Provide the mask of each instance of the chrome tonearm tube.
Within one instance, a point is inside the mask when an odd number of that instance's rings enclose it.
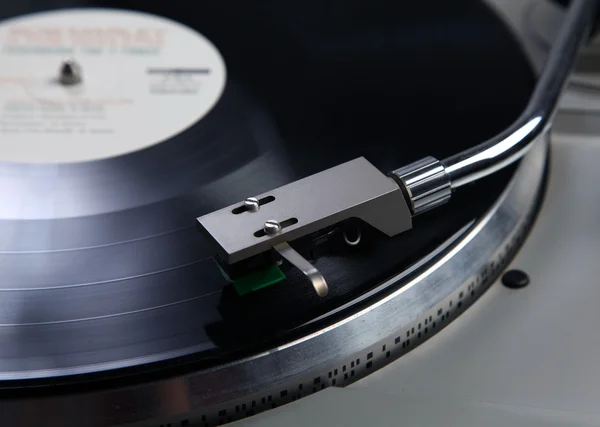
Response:
[[[598,0],[572,0],[543,70],[528,104],[523,112],[515,122],[501,133],[479,145],[452,156],[440,162],[433,158],[422,160],[392,172],[407,188],[413,214],[418,214],[435,207],[449,200],[451,191],[489,175],[507,166],[523,157],[536,140],[551,124],[561,95],[576,60],[578,52],[590,33],[595,20],[598,4]]]
[[[392,171],[387,177],[363,158],[359,158],[241,202],[197,218],[197,227],[217,248],[219,256],[226,264],[236,264],[273,250],[304,273],[320,296],[327,295],[327,283],[323,275],[287,243],[350,218],[358,218],[391,237],[412,228],[412,217],[450,201],[452,192],[462,186],[494,173],[523,157],[533,144],[551,125],[562,91],[566,84],[580,48],[589,35],[595,19],[599,0],[572,0],[545,66],[527,106],[519,118],[507,129],[491,139],[442,161],[429,157]]]

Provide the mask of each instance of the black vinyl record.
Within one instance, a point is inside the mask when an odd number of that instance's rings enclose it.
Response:
[[[237,296],[220,273],[212,248],[194,228],[199,216],[362,155],[384,172],[432,154],[440,159],[485,140],[507,127],[521,113],[533,88],[534,77],[519,45],[499,18],[479,1],[447,2],[337,1],[250,1],[142,2],[134,0],[86,2],[36,0],[32,2],[4,2],[0,7],[0,19],[60,8],[83,7],[123,8],[164,16],[189,26],[210,40],[224,58],[228,75],[223,95],[207,115],[184,131],[158,144],[116,157],[76,163],[0,163],[0,379],[4,386],[65,382],[96,376],[111,377],[129,368],[143,373],[185,362],[191,368],[219,363],[287,339],[289,331],[346,303],[417,261],[482,213],[495,201],[512,174],[509,170],[470,187],[444,208],[418,217],[412,232],[340,253],[325,254],[315,262],[329,282],[330,294],[322,299],[316,296],[306,278],[284,265],[285,281],[243,297]],[[18,206],[27,206],[28,217],[18,217]]]

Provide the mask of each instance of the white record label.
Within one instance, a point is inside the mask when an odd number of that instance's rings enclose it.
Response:
[[[60,163],[90,161],[121,155],[146,148],[166,140],[187,129],[205,116],[219,100],[225,86],[226,72],[223,59],[212,43],[195,31],[176,22],[144,13],[106,9],[75,9],[29,15],[0,22],[0,161],[36,163]],[[79,84],[65,85],[59,79],[61,65],[67,57],[80,65],[82,80]]]

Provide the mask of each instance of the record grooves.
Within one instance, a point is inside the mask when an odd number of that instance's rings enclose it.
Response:
[[[63,6],[121,7],[169,17],[196,29],[216,46],[226,61],[227,80],[223,95],[206,116],[167,141],[124,155],[77,163],[0,163],[0,360],[0,386],[6,390],[20,387],[19,395],[48,392],[43,387],[51,385],[51,394],[91,388],[90,381],[102,388],[145,381],[222,364],[289,341],[302,325],[347,303],[420,260],[470,222],[481,217],[498,198],[513,175],[514,168],[494,176],[457,195],[455,203],[417,218],[413,232],[348,251],[343,256],[325,255],[315,263],[330,282],[330,295],[321,301],[301,274],[288,267],[286,281],[242,298],[233,294],[212,258],[213,251],[194,229],[195,217],[362,155],[384,172],[434,152],[442,158],[500,132],[520,113],[532,90],[534,78],[520,47],[497,17],[477,1],[453,5],[435,1],[439,15],[433,16],[425,6],[397,4],[381,0],[342,6],[336,2],[206,2],[168,4],[129,1],[79,4],[38,1],[33,11],[18,3],[0,6],[0,19]],[[167,68],[151,67],[147,72],[204,74],[204,68],[184,70],[176,63]]]

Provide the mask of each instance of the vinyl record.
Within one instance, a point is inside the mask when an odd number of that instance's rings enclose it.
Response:
[[[312,319],[327,323],[328,315],[409,266],[480,215],[498,198],[512,173],[511,169],[470,187],[446,207],[416,218],[418,231],[322,255],[314,262],[327,279],[331,291],[325,299],[316,296],[306,278],[288,266],[281,266],[287,277],[285,281],[243,297],[235,295],[213,258],[214,250],[194,228],[196,217],[363,155],[384,172],[431,154],[443,158],[495,135],[518,117],[530,94],[535,79],[518,44],[497,17],[480,2],[393,2],[385,0],[347,2],[327,1],[61,2],[41,1],[0,5],[0,187],[0,379],[3,387],[66,384],[131,374],[130,383],[150,373],[184,365],[186,369],[211,366],[267,348],[313,329]],[[66,55],[81,65],[82,83],[66,87],[55,80]]]

